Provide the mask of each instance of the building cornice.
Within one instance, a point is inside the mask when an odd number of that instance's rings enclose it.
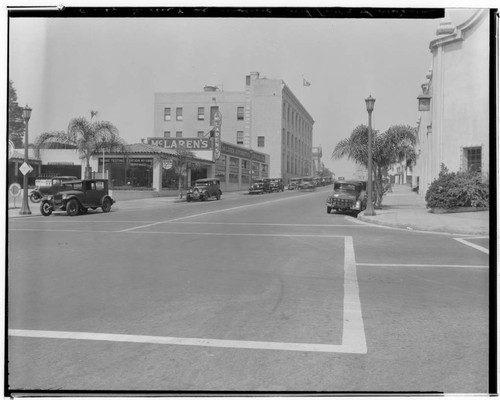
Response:
[[[439,47],[458,41],[464,41],[466,32],[478,25],[481,21],[487,17],[489,11],[486,9],[482,9],[474,12],[471,17],[461,24],[454,28],[449,22],[445,22],[440,25],[437,30],[437,35],[447,35],[445,36],[439,37],[431,41],[429,47],[432,53],[434,51]]]
[[[305,108],[302,104],[288,87],[284,81],[282,81],[282,85],[283,93],[284,91],[287,95],[287,96],[291,98],[296,108],[300,110],[309,120],[309,121],[313,126],[314,122],[315,122],[313,118]]]

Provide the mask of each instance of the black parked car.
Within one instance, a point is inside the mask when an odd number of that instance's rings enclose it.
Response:
[[[254,193],[258,194],[269,193],[271,192],[270,179],[255,179],[249,188],[249,194],[254,194]]]
[[[195,185],[187,191],[186,196],[186,201],[190,202],[193,200],[199,200],[203,201],[215,197],[218,201],[223,193],[220,189],[220,179],[199,179],[195,181]]]
[[[74,216],[80,214],[86,214],[89,208],[94,210],[101,206],[103,212],[109,212],[112,206],[115,202],[110,196],[108,190],[108,181],[103,179],[86,179],[82,180],[65,181],[62,190],[52,195],[43,196],[40,208],[42,215],[46,216],[50,216],[53,211],[65,211],[70,216]]]
[[[271,178],[270,181],[270,187],[271,191],[277,191],[275,192],[284,191],[284,184],[282,179],[280,178]]]

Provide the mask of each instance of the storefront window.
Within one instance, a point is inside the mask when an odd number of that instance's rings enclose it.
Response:
[[[238,158],[230,157],[229,166],[229,182],[232,183],[238,183],[239,179],[239,160]]]

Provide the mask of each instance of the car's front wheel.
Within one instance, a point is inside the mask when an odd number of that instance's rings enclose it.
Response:
[[[40,210],[42,215],[45,216],[49,216],[52,214],[52,210],[49,202],[48,201],[44,201],[40,206]]]
[[[327,206],[327,214],[330,214],[332,209],[331,207]]]
[[[102,211],[106,213],[111,211],[111,202],[109,198],[105,198],[102,202]]]
[[[78,215],[79,211],[80,211],[80,207],[77,200],[73,199],[70,199],[66,205],[66,210],[68,215],[70,216],[74,216]]]

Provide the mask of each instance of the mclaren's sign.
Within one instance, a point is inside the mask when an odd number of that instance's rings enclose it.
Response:
[[[176,150],[174,149],[183,148],[191,150],[210,150],[212,147],[210,138],[165,138],[149,137],[147,139],[147,143],[156,146]]]

